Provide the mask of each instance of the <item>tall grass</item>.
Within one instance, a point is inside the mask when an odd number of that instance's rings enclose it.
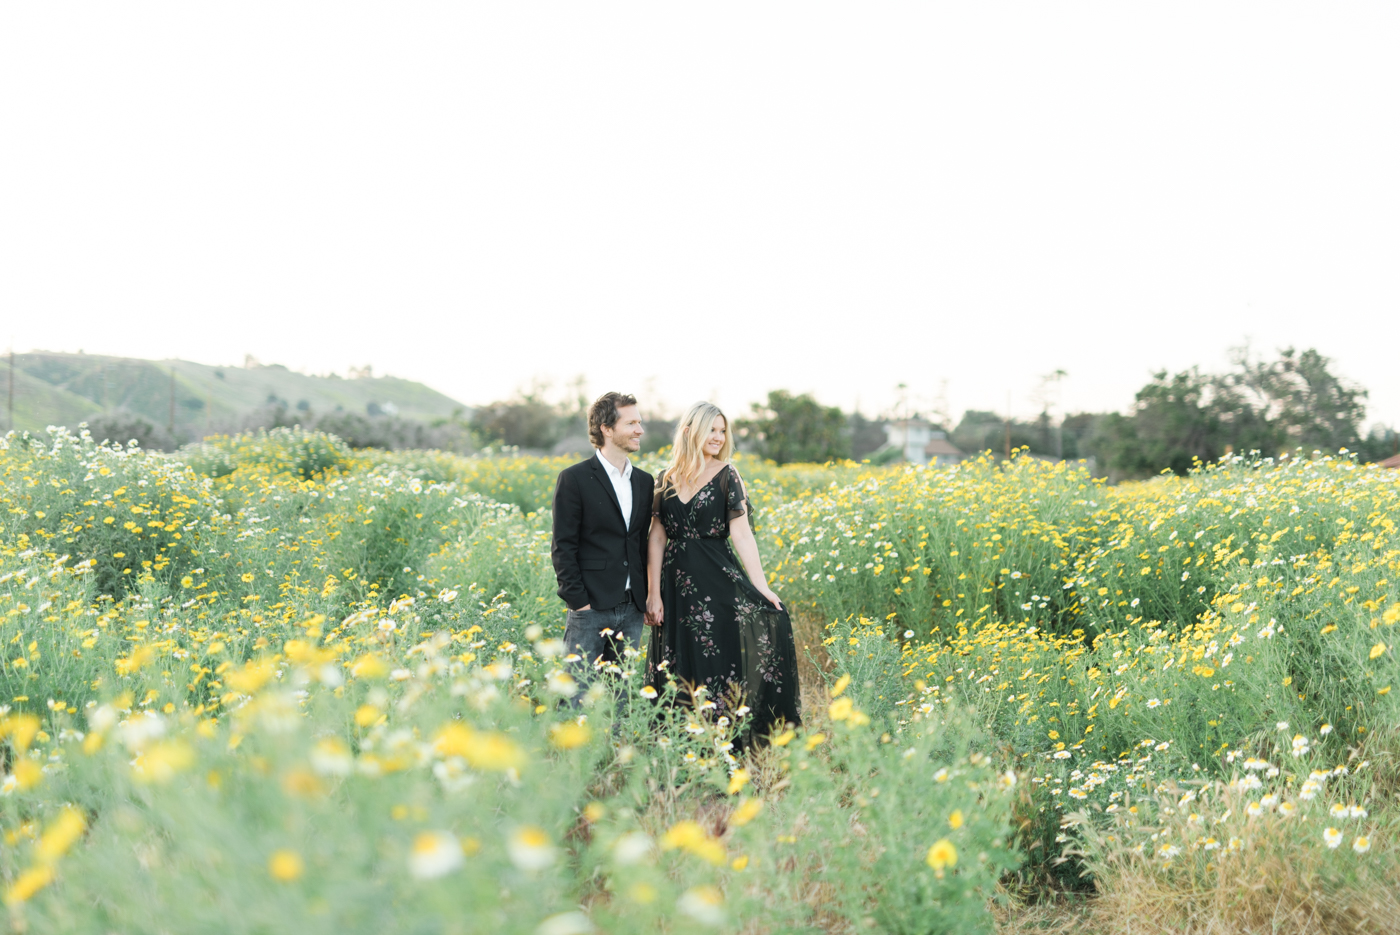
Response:
[[[766,749],[742,753],[733,746],[744,725],[715,720],[708,709],[646,699],[635,654],[602,664],[601,672],[562,656],[547,566],[548,516],[484,498],[449,476],[426,477],[421,465],[357,457],[307,473],[298,452],[335,444],[293,433],[231,441],[211,477],[182,462],[59,433],[41,440],[10,435],[0,447],[0,619],[6,638],[0,672],[4,780],[0,780],[0,879],[12,927],[33,931],[363,931],[620,932],[882,928],[891,931],[988,931],[998,877],[1020,861],[1009,827],[1016,786],[988,756],[989,740],[954,709],[905,720],[861,678],[812,715],[808,730],[781,732]],[[885,655],[892,644],[874,636],[869,651]]]

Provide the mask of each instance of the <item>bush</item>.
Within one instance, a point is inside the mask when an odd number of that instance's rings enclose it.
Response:
[[[272,474],[293,473],[306,480],[331,471],[348,469],[354,456],[349,447],[336,436],[320,432],[312,432],[297,428],[280,427],[241,435],[212,437],[181,450],[181,458],[199,473],[209,477],[222,477],[241,467],[258,467]]]

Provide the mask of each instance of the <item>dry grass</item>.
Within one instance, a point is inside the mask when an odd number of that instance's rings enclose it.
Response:
[[[1123,874],[1112,881],[1112,888],[1095,897],[1033,905],[1015,905],[995,909],[999,935],[1180,935],[1347,935],[1400,932],[1400,897],[1395,880],[1371,880],[1368,885],[1330,892],[1319,887],[1307,888],[1280,865],[1278,879],[1245,883],[1233,880],[1213,890],[1194,892],[1166,886],[1161,878],[1149,873]]]
[[[799,682],[801,689],[801,709],[805,720],[809,719],[827,695],[825,673],[831,671],[834,665],[822,641],[826,634],[824,618],[809,612],[792,609],[791,614],[797,658]]]
[[[1113,889],[1094,899],[1086,928],[1095,935],[1259,935],[1279,933],[1294,935],[1338,935],[1342,933],[1392,933],[1400,930],[1400,902],[1395,881],[1372,880],[1363,885],[1331,892],[1289,872],[1289,867],[1280,861],[1273,879],[1260,879],[1247,884],[1239,880],[1203,893],[1165,887],[1160,879],[1148,873],[1123,875],[1113,881]]]
[[[1095,930],[1086,925],[1092,914],[1091,899],[1077,898],[1030,904],[1026,904],[1013,899],[1005,906],[994,905],[991,909],[996,918],[996,929],[999,935],[1068,935],[1072,932],[1078,935],[1088,935]]]

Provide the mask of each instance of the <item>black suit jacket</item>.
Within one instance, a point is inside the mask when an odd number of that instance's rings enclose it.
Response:
[[[655,479],[634,465],[631,476],[633,500],[630,524],[624,524],[617,493],[596,455],[559,473],[553,503],[553,539],[551,553],[558,583],[558,594],[572,610],[587,605],[603,611],[623,604],[629,573],[633,603],[644,613],[648,586],[646,570],[648,536]]]

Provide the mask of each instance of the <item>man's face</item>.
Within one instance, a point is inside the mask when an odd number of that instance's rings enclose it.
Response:
[[[610,439],[613,445],[627,452],[639,452],[641,439],[644,431],[639,409],[636,405],[619,407],[617,420],[613,427],[602,426],[601,430],[606,439]]]

